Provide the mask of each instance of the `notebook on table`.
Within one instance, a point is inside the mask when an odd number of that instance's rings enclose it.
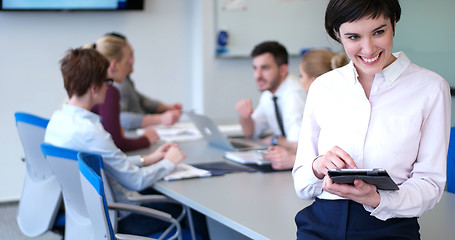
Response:
[[[164,180],[169,181],[185,179],[192,178],[208,177],[212,176],[210,172],[206,170],[194,167],[194,166],[184,163],[179,163],[175,169],[169,174],[164,177]]]
[[[226,161],[219,161],[217,162],[212,162],[204,163],[192,164],[192,166],[209,171],[212,175],[212,176],[216,176],[223,175],[228,173],[243,172],[256,172],[256,170],[247,166],[242,165],[233,163],[230,163]]]
[[[206,140],[212,145],[220,147],[228,151],[237,151],[267,149],[267,146],[247,139],[231,138],[227,138],[219,129],[215,122],[207,116],[199,114],[192,112],[185,112],[190,119]]]
[[[229,151],[224,154],[225,158],[238,163],[243,164],[248,164],[265,165],[269,165],[272,163],[264,158],[263,159],[262,152],[264,150],[252,150],[248,151]]]
[[[248,167],[256,170],[260,172],[273,172],[284,171],[288,171],[291,169],[277,170],[273,169],[271,162],[266,159],[262,156],[267,151],[261,150],[251,150],[249,151],[240,151],[226,152],[224,156],[225,158]]]

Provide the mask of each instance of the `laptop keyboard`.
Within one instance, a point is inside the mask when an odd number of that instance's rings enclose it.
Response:
[[[251,145],[249,144],[237,141],[234,141],[230,140],[230,141],[234,148],[244,148],[251,147]]]

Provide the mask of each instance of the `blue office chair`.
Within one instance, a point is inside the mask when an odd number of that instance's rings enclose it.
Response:
[[[79,174],[77,158],[78,151],[59,147],[46,143],[42,143],[41,146],[42,151],[55,175],[61,187],[63,195],[63,199],[65,207],[65,238],[70,240],[75,239],[93,239],[92,224],[87,211],[82,195],[82,191],[79,178]],[[115,230],[117,226],[117,211],[110,211],[109,216]],[[109,186],[104,187],[110,191],[106,191],[109,201],[113,201],[113,196]]]
[[[78,151],[59,147],[46,143],[42,143],[41,146],[42,151],[54,172],[62,188],[63,198],[65,205],[66,218],[65,231],[65,238],[70,240],[75,239],[98,239],[93,230],[93,223],[88,209],[85,203],[82,191],[80,180],[78,164]],[[122,204],[116,203],[109,185],[106,176],[101,166],[100,174],[103,180],[105,197],[109,207],[109,220],[114,233],[117,232],[117,211],[131,211],[135,210],[136,205]],[[172,223],[177,222],[178,235],[181,236],[179,221],[171,218],[168,222]],[[142,200],[147,199],[146,195]],[[151,212],[156,210],[149,209]]]
[[[448,150],[447,161],[447,190],[448,192],[455,193],[455,126],[451,127],[450,138]]]
[[[24,183],[21,198],[19,202],[17,216],[16,220],[20,229],[23,234],[29,237],[35,237],[41,235],[55,226],[64,227],[64,213],[58,215],[62,200],[61,188],[47,161],[41,152],[40,145],[44,140],[45,131],[49,120],[30,114],[21,112],[17,112],[15,115],[17,129],[24,149],[26,166]]]
[[[103,185],[103,180],[101,176],[102,162],[101,156],[84,153],[79,153],[78,157],[79,161],[80,179],[85,203],[92,222],[93,231],[95,234],[95,239],[105,239],[108,235],[107,239],[152,239],[138,236],[115,233],[107,216],[108,215],[107,208],[114,208],[118,210],[125,210],[145,215],[159,219],[163,221],[170,222],[172,227],[163,232],[159,239],[163,239],[171,232],[172,228],[176,229],[174,235],[166,239],[181,239],[180,234],[180,226],[178,221],[169,214],[152,209],[134,205],[117,203],[107,203]]]

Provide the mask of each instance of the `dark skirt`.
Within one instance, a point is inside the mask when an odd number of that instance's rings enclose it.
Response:
[[[412,218],[392,218],[385,221],[379,220],[364,209],[363,205],[350,200],[326,200],[316,198],[314,203],[298,212],[295,218],[297,229],[297,239],[314,240],[333,240],[356,240],[385,239],[389,240],[393,239],[402,240],[406,239],[413,240],[420,239],[419,225],[416,217]]]

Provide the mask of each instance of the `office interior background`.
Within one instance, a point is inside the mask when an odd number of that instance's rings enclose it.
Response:
[[[23,111],[49,118],[56,109],[60,107],[66,97],[59,68],[59,61],[69,48],[75,48],[93,42],[107,32],[115,31],[125,34],[135,50],[135,63],[132,78],[141,92],[165,102],[182,102],[185,110],[194,110],[208,115],[215,119],[223,119],[235,120],[237,116],[234,106],[238,99],[250,97],[256,105],[260,94],[257,90],[252,71],[252,66],[250,57],[230,58],[218,58],[215,54],[216,43],[215,10],[215,0],[146,0],[144,11],[108,12],[0,12],[0,124],[1,128],[0,141],[0,202],[13,201],[20,199],[25,169],[23,149],[15,126],[14,115],[15,111]],[[401,0],[403,15],[397,27],[394,50],[403,50],[414,63],[434,71],[443,76],[455,88],[455,17],[453,13],[455,1],[449,0]],[[293,56],[290,60],[290,72],[297,75],[300,56]],[[296,21],[294,27],[304,24],[314,24]],[[285,18],[287,13],[276,13]],[[334,44],[333,49],[342,49]]]

